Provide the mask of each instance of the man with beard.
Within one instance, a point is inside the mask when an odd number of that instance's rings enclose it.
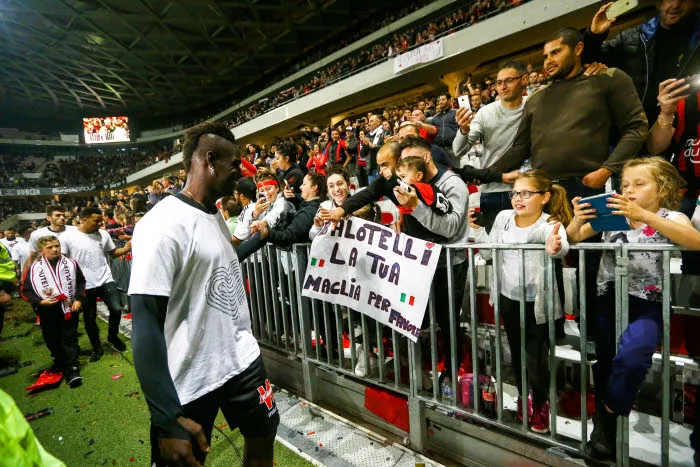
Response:
[[[257,342],[252,333],[247,300],[240,267],[231,243],[231,236],[215,203],[218,198],[231,194],[240,175],[240,150],[230,130],[222,123],[203,123],[187,130],[183,147],[183,164],[187,173],[187,183],[181,192],[160,202],[136,226],[133,239],[134,257],[129,291],[134,320],[132,341],[135,367],[151,413],[151,465],[204,465],[216,416],[220,408],[232,429],[239,428],[245,440],[244,465],[271,466],[274,443],[279,417]]]
[[[453,155],[452,144],[458,130],[459,126],[456,121],[456,111],[451,106],[449,94],[442,94],[438,96],[437,107],[437,113],[433,116],[427,119],[427,123],[431,124],[437,128],[437,134],[433,143],[443,148],[451,157]]]
[[[626,161],[636,156],[644,144],[648,127],[641,103],[630,77],[619,69],[610,68],[591,77],[584,73],[581,60],[583,49],[583,35],[573,28],[565,28],[556,32],[544,47],[545,69],[554,82],[527,98],[513,145],[492,167],[502,172],[520,167],[523,161],[529,158],[533,169],[541,169],[549,174],[573,196],[589,196],[602,193],[607,179],[614,173],[618,173]],[[620,138],[611,153],[611,131],[615,129]]]
[[[648,124],[640,101],[631,78],[619,69],[611,68],[592,76],[586,74],[582,66],[583,34],[573,28],[565,28],[556,32],[544,46],[544,68],[553,81],[549,86],[540,89],[527,99],[513,145],[492,167],[502,171],[518,168],[528,158],[533,168],[544,170],[560,185],[566,189],[569,201],[575,197],[587,197],[603,193],[608,178],[615,173],[619,173],[626,161],[635,157],[642,148],[647,134]],[[592,337],[597,297],[597,276],[602,252],[589,251],[585,256],[586,303],[588,338]],[[613,129],[620,138],[611,151]],[[600,241],[602,233],[587,240],[594,243]]]

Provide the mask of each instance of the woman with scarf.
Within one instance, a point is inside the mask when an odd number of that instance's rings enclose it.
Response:
[[[78,322],[78,313],[81,309],[86,283],[82,271],[75,261],[61,254],[61,246],[57,237],[51,235],[38,238],[37,245],[41,254],[27,269],[21,285],[21,293],[24,299],[36,305],[41,319],[42,334],[54,360],[53,370],[64,372],[66,382],[73,388],[82,385],[82,378],[79,373],[77,328]]]

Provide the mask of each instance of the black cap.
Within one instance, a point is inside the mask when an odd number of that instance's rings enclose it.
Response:
[[[246,177],[239,180],[235,188],[236,191],[240,194],[251,200],[256,199],[257,189],[255,182],[250,177]]]

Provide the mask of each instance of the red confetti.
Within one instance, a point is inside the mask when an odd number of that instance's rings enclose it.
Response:
[[[115,380],[119,379],[123,377],[123,374],[117,374],[110,377],[114,380]]]
[[[310,436],[315,434],[316,432],[314,431],[312,431],[306,434],[308,435],[305,436]]]
[[[130,462],[134,462],[135,460],[135,458],[134,457],[130,457]]]
[[[323,444],[321,443],[318,444],[320,445],[318,446],[323,447]]]
[[[223,429],[229,426],[225,423],[218,426],[219,429]]]

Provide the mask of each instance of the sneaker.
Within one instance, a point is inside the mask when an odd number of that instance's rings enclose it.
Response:
[[[367,370],[365,365],[364,356],[364,349],[361,345],[358,349],[356,356],[357,356],[357,361],[356,366],[354,371],[357,377],[367,377]],[[378,357],[374,353],[370,353],[368,357],[368,362],[370,367],[369,375],[376,375],[378,372]]]
[[[126,350],[127,346],[116,336],[112,337],[108,337],[108,341],[117,351],[122,352]]]
[[[549,432],[550,422],[550,405],[548,400],[542,406],[538,407],[534,406],[533,402],[533,413],[531,417],[530,430],[536,433],[545,434]]]
[[[364,356],[364,350],[362,346],[358,346],[356,353],[357,362],[354,371],[357,377],[365,377],[367,373],[366,370]]]
[[[102,348],[97,348],[92,350],[92,352],[89,359],[90,362],[95,362],[99,361],[102,357],[104,352],[103,352]]]
[[[78,367],[73,367],[67,372],[66,379],[67,384],[72,388],[78,387],[82,385],[82,377],[80,376]]]
[[[603,402],[596,405],[596,410],[593,415],[593,421],[594,427],[585,449],[585,453],[588,457],[598,461],[614,461],[616,457],[617,414],[610,414],[605,408]]]
[[[528,393],[528,421],[530,422],[532,418],[533,414],[533,404],[532,395]],[[521,423],[523,419],[522,408],[522,401],[521,397],[518,397],[517,402],[517,418]]]

